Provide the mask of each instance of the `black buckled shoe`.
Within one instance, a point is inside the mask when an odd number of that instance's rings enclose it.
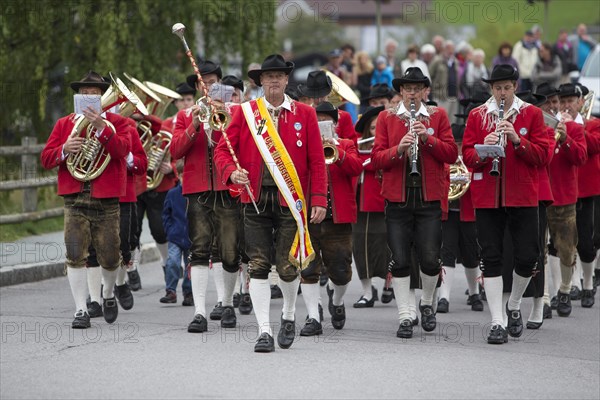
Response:
[[[387,304],[391,302],[395,297],[394,292],[392,287],[386,288],[385,286],[382,291],[381,301],[383,304]]]
[[[235,311],[234,307],[230,306],[225,306],[222,313],[221,320],[221,327],[224,328],[235,328],[237,323],[237,320]]]
[[[331,314],[331,321],[334,328],[339,330],[343,328],[345,324],[346,318],[345,310],[345,306],[343,304],[339,306],[332,305],[333,309],[333,311]]]
[[[399,327],[397,331],[397,337],[400,338],[412,338],[413,334],[413,321],[410,319],[405,319],[400,322],[400,323]]]
[[[241,294],[239,293],[234,293],[233,296],[233,306],[234,308],[238,308],[239,306]]]
[[[577,301],[575,300],[581,300],[581,291],[577,286],[573,286],[571,287],[570,296],[571,300]]]
[[[103,312],[104,318],[107,323],[111,324],[116,321],[118,314],[118,307],[117,302],[115,297],[103,300]]]
[[[373,284],[371,288],[372,290],[372,300],[375,301],[379,301],[378,292],[378,291],[374,285]]]
[[[184,294],[184,298],[182,302],[182,306],[193,306],[195,305],[192,293],[186,293],[188,294]]]
[[[296,332],[295,331],[295,321],[284,320],[282,316],[281,321],[281,326],[277,338],[278,346],[283,349],[288,349],[293,344],[295,337]]]
[[[240,314],[245,315],[249,315],[252,311],[253,308],[251,298],[249,293],[242,293],[241,295],[239,307]]]
[[[210,314],[209,318],[212,320],[220,320],[222,316],[223,310],[222,302],[218,302],[213,309]]]
[[[472,311],[483,311],[484,309],[484,305],[481,299],[479,294],[475,294],[470,296],[469,295],[470,303]],[[439,313],[439,308],[438,311]]]
[[[90,303],[87,309],[87,312],[90,318],[95,318],[103,316],[103,313],[102,308],[99,303],[94,301]]]
[[[440,298],[437,305],[437,313],[448,313],[449,309],[449,304],[448,300],[444,298]]]
[[[523,332],[523,325],[522,316],[520,310],[509,310],[507,301],[505,308],[508,318],[507,330],[509,335],[512,337],[520,337]]]
[[[283,295],[281,290],[278,285],[272,285],[270,286],[271,294],[271,299],[274,299],[283,298]]]
[[[127,273],[130,287],[132,291],[137,291],[141,289],[142,289],[141,280],[139,273],[136,268],[136,270],[128,271]]]
[[[274,352],[275,350],[273,337],[267,333],[265,332],[260,335],[254,348],[254,352],[261,353],[265,353]]]
[[[72,329],[86,329],[90,327],[91,327],[90,316],[86,311],[80,310],[75,314],[75,317],[72,323]]]
[[[584,290],[586,289],[582,290],[581,299],[581,303],[582,307],[586,308],[590,308],[594,305],[595,301],[593,291],[591,290]]]
[[[119,302],[119,303],[124,310],[131,310],[134,305],[134,299],[129,286],[126,282],[124,285],[118,286],[115,285],[115,290],[114,288],[115,295]]]
[[[315,318],[310,318],[308,319],[307,319],[303,328],[301,329],[300,336],[314,336],[319,335],[323,333],[321,323],[314,319]]]
[[[535,330],[539,329],[542,325],[543,324],[543,320],[542,322],[538,322],[528,321],[526,324],[526,328],[528,329]]]
[[[193,320],[188,326],[187,332],[191,333],[199,333],[206,332],[207,330],[207,321],[205,317],[200,314],[196,314],[198,315],[195,315]]]
[[[487,341],[489,344],[500,344],[507,343],[508,341],[508,334],[506,330],[500,325],[496,325],[491,326],[490,332],[488,336]]]
[[[372,308],[374,305],[374,301],[376,301],[372,298],[369,300],[368,300],[363,296],[361,296],[359,300],[353,304],[353,307],[356,308]]]
[[[571,299],[570,294],[563,293],[559,291],[557,297],[558,297],[558,301],[556,310],[558,315],[561,317],[567,317],[571,314],[572,308],[571,303]]]
[[[418,326],[419,324],[419,320],[418,316],[413,319],[411,319],[411,320],[413,324],[413,326]]]
[[[423,305],[419,304],[419,308],[421,313],[421,325],[423,329],[427,332],[433,331],[436,327],[436,317],[432,306],[428,305]]]
[[[551,297],[550,306],[552,310],[556,310],[558,305],[558,297],[556,296]]]
[[[552,311],[551,307],[547,304],[544,304],[543,309],[543,319],[552,319]]]

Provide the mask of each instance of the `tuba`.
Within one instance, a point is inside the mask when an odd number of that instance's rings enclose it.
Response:
[[[148,159],[147,174],[147,190],[152,190],[157,188],[162,181],[164,175],[160,170],[161,163],[170,161],[170,154],[169,150],[172,139],[172,134],[164,130],[160,130],[156,135],[151,138],[150,148],[147,152]]]
[[[356,105],[360,105],[360,100],[354,91],[341,79],[330,71],[323,69],[326,75],[331,79],[332,85],[332,91],[327,100],[337,108],[346,102],[349,102]]]
[[[461,156],[459,156],[457,162],[450,165],[450,182],[448,198],[449,201],[453,201],[458,199],[464,195],[467,191],[469,187],[471,182],[470,173],[467,168],[463,161]]]
[[[144,81],[144,85],[150,89],[156,96],[160,98],[160,102],[154,102],[151,107],[148,108],[149,113],[157,116],[157,117],[162,119],[168,107],[174,100],[178,100],[182,98],[182,96],[176,92],[163,86],[157,84],[149,81]]]
[[[96,130],[84,116],[77,119],[69,137],[84,136],[84,141],[79,152],[69,154],[66,161],[67,168],[72,176],[76,179],[83,182],[90,181],[99,177],[108,165],[111,159],[110,155],[96,137]],[[120,109],[120,115],[125,117],[131,115],[136,109],[147,115],[147,111],[139,98],[127,88],[119,78],[115,78],[109,73],[112,83],[108,90],[102,96],[101,102],[102,112],[106,111],[117,105],[123,105]],[[112,123],[106,119],[103,119],[109,129],[116,133],[116,129]]]

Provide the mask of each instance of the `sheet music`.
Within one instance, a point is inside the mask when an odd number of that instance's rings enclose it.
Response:
[[[74,110],[75,114],[83,114],[83,111],[87,109],[88,107],[92,107],[98,114],[102,114],[101,99],[101,95],[78,94],[74,94]]]
[[[474,147],[481,159],[483,158],[505,157],[505,152],[503,147],[499,145],[493,145],[475,144]]]

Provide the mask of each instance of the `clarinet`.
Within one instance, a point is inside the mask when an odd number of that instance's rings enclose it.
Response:
[[[413,126],[416,120],[416,113],[415,102],[412,98],[410,105],[410,113],[409,130],[412,135],[413,133],[414,141],[411,147],[411,167],[410,176],[419,176],[421,175],[417,168],[418,152],[418,139],[417,135],[413,132]]]
[[[492,168],[489,175],[496,177],[500,175],[499,164],[499,157],[495,156],[492,162]],[[504,114],[505,100],[501,99],[499,107],[498,120],[497,125],[504,120]],[[498,135],[498,140],[496,144],[502,146],[504,145],[504,135],[502,130],[497,131]]]

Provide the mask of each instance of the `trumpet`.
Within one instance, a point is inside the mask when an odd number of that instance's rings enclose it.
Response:
[[[419,176],[421,175],[419,171],[417,166],[418,158],[418,138],[416,134],[413,129],[414,124],[416,121],[416,108],[414,99],[411,99],[410,106],[410,117],[409,134],[412,134],[414,139],[413,143],[411,146],[411,167],[410,176]]]
[[[333,139],[335,143],[334,128],[333,121],[319,121],[318,123],[322,139],[324,142],[323,147],[326,165],[330,165],[338,161],[339,157],[339,152],[336,145],[329,143],[325,143],[325,139]]]
[[[493,159],[492,164],[492,168],[489,175],[496,177],[500,175],[499,166],[499,157],[495,156]],[[499,109],[498,120],[497,125],[504,120],[504,115],[505,101],[503,97],[500,102]],[[501,130],[497,132],[498,134],[498,140],[496,144],[500,146],[504,147],[504,134],[502,130]]]
[[[561,134],[558,132],[556,132],[557,127],[560,122],[558,118],[557,118],[550,112],[542,111],[543,116],[545,125],[551,128],[555,131],[555,135],[554,137],[555,141],[559,141]]]

